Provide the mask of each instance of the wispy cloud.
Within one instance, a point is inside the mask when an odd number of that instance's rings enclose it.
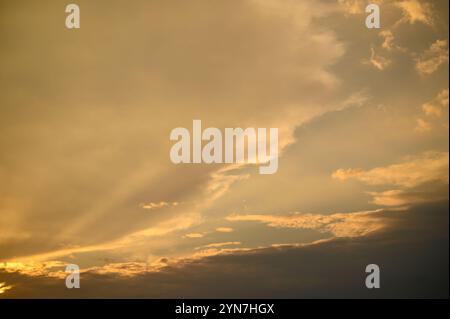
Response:
[[[402,163],[390,165],[385,167],[378,167],[370,170],[356,169],[339,169],[332,174],[333,178],[344,181],[350,179],[354,179],[369,185],[375,186],[396,187],[396,189],[390,189],[383,191],[368,191],[367,193],[372,196],[372,203],[384,206],[405,206],[448,199],[449,152],[427,152],[412,158]]]
[[[407,0],[403,1],[393,1],[394,5],[398,7],[402,10],[403,14],[403,18],[402,18],[401,22],[406,22],[411,24],[418,23],[422,23],[429,26],[433,25],[433,13],[432,8],[430,3],[424,1],[414,0]]]
[[[142,208],[151,210],[154,209],[158,209],[168,207],[175,207],[179,205],[179,203],[177,202],[168,202],[163,201],[159,202],[153,202],[145,203],[140,205]]]
[[[6,292],[6,291],[11,289],[13,287],[10,285],[6,285],[8,284],[4,282],[0,282],[0,294],[2,294]]]
[[[402,163],[390,165],[385,167],[378,167],[370,170],[356,169],[337,169],[332,175],[333,178],[340,180],[355,179],[360,181],[369,185],[392,185],[408,187],[413,187],[427,182],[436,181],[448,182],[449,152],[427,152]]]
[[[196,247],[196,249],[200,249],[217,248],[228,246],[241,245],[241,242],[237,241],[232,241],[234,242],[228,242],[212,243],[198,247]]]
[[[269,227],[284,228],[313,229],[323,233],[330,233],[336,237],[357,237],[366,235],[381,229],[385,226],[383,219],[379,214],[382,210],[380,210],[348,213],[337,213],[328,215],[318,214],[305,214],[297,213],[281,215],[246,214],[244,215],[236,214],[228,216],[226,220],[233,221],[247,221],[260,222],[268,225]]]
[[[382,71],[386,69],[392,62],[393,61],[388,58],[384,57],[380,55],[375,53],[375,48],[371,47],[371,54],[369,59],[368,60],[364,60],[363,63],[371,65],[380,71]]]
[[[417,71],[422,75],[429,75],[433,73],[439,69],[439,67],[445,63],[448,63],[449,59],[448,40],[436,40],[436,42],[432,43],[429,49],[428,49],[417,57],[415,60],[416,62],[415,66]]]
[[[422,109],[425,114],[425,115],[430,116],[440,117],[442,116],[445,109],[448,109],[449,105],[449,91],[448,89],[444,89],[437,95],[435,99],[422,105]]]
[[[202,233],[188,233],[183,236],[186,238],[200,238],[204,237],[204,234]]]
[[[448,118],[449,96],[449,89],[444,89],[431,101],[423,104],[421,108],[425,118],[421,117],[417,118],[417,125],[415,130],[420,133],[425,133],[429,132],[436,126],[440,124],[444,127],[448,127]],[[444,114],[448,114],[446,115],[444,119]]]
[[[430,123],[426,120],[422,118],[418,118],[417,120],[416,118],[416,124],[415,131],[421,133],[425,133],[431,131],[432,127]]]

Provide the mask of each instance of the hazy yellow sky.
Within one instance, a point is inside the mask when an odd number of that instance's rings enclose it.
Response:
[[[448,297],[448,181],[449,171],[448,0],[376,0],[381,9],[381,29],[369,29],[364,25],[366,0],[309,0],[75,1],[81,9],[81,29],[70,30],[65,27],[65,1],[0,1],[0,297],[375,297]],[[279,127],[280,156],[278,173],[260,176],[256,166],[217,164],[173,164],[169,157],[171,129],[178,127],[191,128],[193,119],[200,119],[205,127]],[[386,279],[384,289],[370,295],[363,285],[365,264],[378,263]],[[66,264],[78,264],[82,270],[81,289],[67,290],[64,281]]]

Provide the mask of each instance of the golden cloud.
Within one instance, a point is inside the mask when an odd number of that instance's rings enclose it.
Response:
[[[426,103],[422,105],[422,109],[425,115],[438,117],[442,116],[443,112],[449,105],[449,90],[447,89],[443,89],[433,101]]]
[[[269,227],[284,228],[313,229],[323,233],[330,233],[337,237],[357,237],[364,236],[381,229],[386,225],[383,219],[379,214],[383,209],[359,212],[347,213],[337,213],[328,215],[316,214],[304,214],[296,213],[284,215],[261,215],[263,214],[232,215],[228,216],[226,220],[233,221],[249,221],[260,222],[268,225]]]
[[[241,242],[237,241],[232,241],[234,242],[229,241],[231,242],[227,242],[213,243],[209,244],[199,247],[195,248],[198,249],[211,248],[215,248],[227,246],[237,245],[241,245]]]
[[[11,285],[7,285],[6,282],[0,282],[0,294],[4,294],[6,291],[11,289],[12,287]]]
[[[426,2],[415,0],[407,0],[403,1],[394,2],[394,5],[402,9],[403,15],[402,22],[407,22],[411,24],[418,22],[431,26],[433,23],[433,18],[432,9],[430,4]]]
[[[364,64],[368,64],[373,66],[377,69],[381,71],[385,70],[392,62],[391,60],[387,58],[375,53],[375,50],[372,46],[371,51],[371,55],[369,59],[363,61]]]
[[[162,208],[167,207],[175,207],[179,205],[179,203],[177,202],[168,202],[163,201],[155,203],[153,202],[141,204],[141,207],[145,209],[149,209],[149,210]]]
[[[220,227],[216,228],[217,233],[218,232],[221,232],[226,233],[233,232],[233,228],[229,227]]]
[[[187,233],[189,234],[185,234],[184,237],[189,238],[200,238],[204,237],[204,234],[202,233]]]
[[[428,49],[417,57],[415,66],[417,71],[422,75],[429,75],[437,71],[440,66],[445,63],[449,61],[448,40],[437,40],[431,44],[430,48]]]
[[[394,185],[406,187],[414,187],[427,182],[439,181],[448,183],[449,161],[449,152],[427,152],[423,154],[403,163],[391,165],[386,167],[380,167],[369,170],[357,169],[337,169],[332,175],[333,178],[340,180],[355,179],[369,185]]]

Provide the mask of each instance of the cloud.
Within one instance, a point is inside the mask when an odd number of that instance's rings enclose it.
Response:
[[[381,48],[385,50],[390,52],[395,51],[403,52],[404,53],[408,51],[408,49],[399,45],[396,43],[394,34],[392,30],[387,29],[379,32],[379,37],[381,37],[383,41],[381,45]]]
[[[391,185],[407,187],[412,187],[429,182],[438,181],[448,183],[449,152],[426,152],[407,161],[399,164],[395,164],[384,167],[378,167],[370,170],[356,169],[337,169],[332,175],[333,178],[340,180],[355,179],[369,185]]]
[[[233,228],[229,227],[220,227],[216,228],[217,233],[218,232],[221,232],[226,233],[233,232]]]
[[[151,202],[149,203],[141,204],[141,206],[142,208],[151,210],[154,209],[158,209],[166,207],[174,207],[178,206],[179,203],[177,202],[168,202],[162,201],[158,203]]]
[[[383,48],[389,51],[394,49],[395,45],[394,44],[394,36],[391,30],[384,30],[379,33],[379,36],[383,38],[382,48]]]
[[[382,71],[389,67],[393,62],[393,53],[396,52],[404,53],[408,52],[408,49],[397,44],[395,38],[393,31],[389,29],[384,30],[379,32],[378,35],[382,40],[381,45],[377,49],[377,51],[384,51],[386,55],[381,55],[376,53],[375,45],[372,43],[371,51],[371,55],[369,59],[363,60],[363,64],[368,64],[373,66],[378,70]]]
[[[283,245],[247,250],[238,250],[197,258],[179,260],[175,262],[164,261],[165,266],[157,270],[134,264],[110,265],[104,268],[118,271],[88,271],[81,275],[82,289],[62,289],[63,282],[59,279],[40,276],[32,277],[16,273],[1,274],[3,283],[13,287],[1,296],[11,298],[37,297],[44,298],[199,298],[432,298],[448,298],[448,204],[418,207],[410,212],[390,212],[388,216],[396,226],[366,237],[340,238],[308,245]],[[364,286],[365,266],[374,263],[379,264],[382,274],[383,289],[369,290]],[[124,277],[123,272],[132,274]]]
[[[446,182],[432,180],[411,188],[398,184],[370,184],[368,190],[360,183],[338,183],[329,174],[339,167],[363,167],[364,174],[407,153],[414,154],[425,149],[447,149],[418,141],[429,137],[410,134],[414,101],[427,101],[430,93],[446,84],[441,71],[429,82],[405,72],[373,72],[369,68],[384,69],[410,67],[409,61],[397,59],[397,44],[411,49],[447,36],[442,31],[419,26],[399,28],[393,33],[366,32],[363,16],[349,17],[335,11],[336,1],[196,1],[196,5],[182,3],[137,1],[133,6],[123,7],[120,1],[111,1],[106,8],[93,2],[82,0],[81,7],[92,14],[91,27],[78,31],[76,39],[67,40],[64,29],[54,28],[53,22],[59,15],[50,1],[39,3],[42,22],[36,30],[31,10],[23,10],[23,4],[10,5],[0,12],[1,20],[18,32],[7,34],[1,52],[0,67],[3,71],[0,125],[0,218],[0,260],[8,261],[8,270],[0,271],[0,281],[14,287],[3,294],[46,296],[63,287],[63,281],[47,277],[64,275],[58,267],[70,261],[83,266],[83,291],[61,292],[67,296],[152,296],[232,293],[231,283],[240,283],[240,294],[314,295],[327,288],[328,274],[344,277],[348,270],[359,274],[352,287],[362,287],[359,263],[372,261],[370,252],[348,269],[340,258],[356,245],[368,250],[381,247],[366,244],[365,238],[386,231],[392,213],[358,214],[375,209],[366,202],[368,193],[374,204],[394,207],[444,198],[435,186]],[[283,156],[278,175],[267,178],[253,175],[252,166],[173,166],[168,159],[168,134],[173,127],[187,126],[199,115],[208,126],[279,127]],[[264,227],[268,224],[234,222],[232,235],[224,233],[218,228],[230,211],[247,215],[250,210],[264,216],[273,212],[357,212],[351,215],[280,214],[279,225],[302,216],[305,228]],[[346,236],[345,244],[323,243],[316,250],[291,244],[309,242],[329,236]],[[382,7],[383,22],[391,21],[404,12],[386,5]],[[230,240],[244,244],[236,247],[211,247],[195,250],[196,246],[221,243]],[[374,47],[370,68],[354,62],[367,57],[371,42],[382,45]],[[344,283],[333,282],[326,291],[346,292]],[[196,261],[178,261],[174,257],[191,255],[198,252]],[[223,280],[225,292],[211,284],[218,275]],[[436,115],[420,115],[433,126]],[[186,240],[184,234],[202,234],[202,238]],[[120,25],[114,22],[117,11],[122,12]],[[121,41],[92,41],[96,38],[117,39]],[[313,259],[326,249],[324,260]],[[263,282],[260,278],[273,278],[273,282]],[[251,265],[253,273],[241,267]],[[321,261],[330,267],[322,270]],[[302,276],[295,272],[301,265]],[[276,244],[280,250],[267,248]]]
[[[448,199],[448,187],[438,187],[434,186],[429,189],[425,188],[409,189],[400,189],[390,190],[378,192],[369,192],[367,193],[373,197],[371,203],[378,205],[385,206],[393,206],[391,207],[400,206],[405,206],[421,204],[430,202],[434,202],[443,201]]]
[[[394,5],[398,7],[402,10],[403,14],[403,18],[402,18],[401,22],[407,22],[413,24],[419,22],[429,26],[433,25],[433,20],[432,7],[428,2],[416,0],[407,0],[405,1],[400,1],[394,2]]]
[[[359,0],[338,0],[338,2],[344,9],[346,13],[351,14],[360,14],[364,13],[365,5],[365,1]]]
[[[434,18],[432,5],[429,2],[421,0],[404,0],[400,1],[396,0],[375,0],[371,1],[365,0],[338,0],[338,3],[343,9],[345,13],[353,15],[361,15],[365,13],[365,9],[368,4],[374,3],[380,5],[386,5],[382,8],[382,12],[389,11],[389,8],[393,6],[400,9],[403,17],[395,23],[395,27],[403,23],[407,23],[411,24],[420,23],[430,26],[434,25]]]
[[[150,270],[148,263],[136,262],[125,262],[123,263],[110,263],[106,265],[99,267],[93,267],[83,271],[82,274],[88,272],[89,272],[101,275],[110,274],[114,274],[123,277],[130,277],[138,275],[146,272]]]
[[[8,259],[3,262],[4,267],[26,272],[35,271],[40,272],[41,270],[46,271],[50,267],[54,267],[54,263],[59,266],[61,262],[56,260],[76,254],[97,253],[116,250],[126,249],[132,251],[134,246],[138,246],[146,244],[148,250],[148,238],[154,238],[151,242],[155,242],[155,245],[160,246],[162,241],[156,241],[157,237],[166,239],[167,235],[187,229],[199,224],[202,220],[198,213],[186,213],[182,215],[178,215],[166,220],[164,220],[149,227],[139,230],[118,238],[114,240],[93,245],[76,246],[64,248],[36,254],[26,255]]]
[[[422,105],[422,109],[425,115],[439,117],[443,115],[443,111],[449,107],[449,90],[447,89],[443,89],[437,96],[433,101],[426,103]]]
[[[202,233],[187,233],[189,234],[185,234],[184,237],[187,238],[200,238],[204,237],[204,234]]]
[[[430,48],[418,56],[415,60],[415,67],[419,74],[424,75],[429,75],[433,73],[438,70],[440,66],[449,61],[448,40],[437,40],[431,44]]]
[[[430,123],[427,121],[421,118],[419,118],[416,120],[416,124],[415,131],[421,133],[425,133],[431,131],[432,128]]]
[[[89,35],[82,28],[76,41],[67,42],[63,29],[55,29],[51,21],[58,16],[50,0],[40,5],[44,23],[36,30],[29,10],[23,10],[22,5],[11,5],[0,13],[2,19],[21,32],[4,40],[11,44],[3,49],[0,68],[18,79],[31,79],[21,83],[1,80],[1,84],[7,93],[0,97],[2,105],[13,105],[20,95],[22,107],[40,109],[37,117],[21,108],[2,109],[0,146],[2,157],[1,179],[8,182],[0,186],[0,215],[8,214],[7,223],[0,223],[0,239],[0,258],[40,255],[49,252],[88,252],[79,247],[106,248],[111,243],[192,211],[202,214],[236,182],[245,179],[240,166],[232,173],[226,165],[173,166],[168,157],[169,140],[167,135],[174,127],[185,126],[198,116],[208,125],[216,127],[278,127],[280,134],[280,151],[294,141],[293,135],[297,126],[338,107],[330,98],[339,85],[339,79],[330,68],[344,56],[345,47],[333,30],[320,27],[315,20],[327,16],[332,6],[314,1],[244,1],[240,2],[199,0],[196,5],[137,1],[135,6],[124,9],[120,1],[113,1],[104,12],[94,2],[84,1],[79,4],[94,15]],[[116,38],[120,33],[129,35],[117,41],[91,43],[92,36],[102,38]],[[140,202],[145,210],[161,209],[159,214],[145,214],[144,209],[136,209]],[[113,22],[117,11],[123,12],[121,25]],[[37,63],[35,57],[43,49],[47,54]],[[147,202],[150,193],[152,198],[164,198],[163,202]],[[45,38],[37,42],[36,34]],[[42,45],[52,38],[50,46]],[[129,58],[122,59],[126,50]],[[9,123],[22,123],[20,127]]]
[[[227,242],[213,243],[198,247],[196,249],[214,248],[217,248],[227,246],[237,245],[241,245],[241,242],[237,241],[232,241],[234,242]]]
[[[36,261],[22,262],[6,262],[0,263],[0,272],[11,273],[18,273],[29,276],[37,276],[60,277],[64,273],[63,268],[64,270],[66,264],[60,261],[54,260],[50,260],[43,262]]]
[[[324,233],[330,233],[336,237],[357,237],[364,236],[376,231],[380,230],[386,226],[381,215],[379,214],[382,210],[371,211],[347,213],[337,213],[328,215],[316,214],[303,214],[297,213],[285,215],[271,215],[251,214],[241,215],[237,214],[228,216],[226,220],[233,221],[249,221],[260,222],[266,224],[270,227],[285,228],[312,229]]]
[[[366,0],[338,0],[338,3],[347,15],[348,14],[352,15],[365,14],[365,9],[367,5],[372,4],[376,4],[381,5],[386,1],[384,0],[374,0],[370,1]]]
[[[363,62],[364,64],[368,64],[373,66],[377,69],[381,71],[385,70],[392,62],[391,60],[375,53],[375,50],[372,46],[371,51],[371,55],[369,59],[370,60],[364,60]]]
[[[436,105],[429,103],[427,103],[422,105],[422,109],[425,115],[428,116],[433,116],[438,117],[442,116],[442,107],[441,109],[440,105]]]
[[[449,89],[444,89],[431,101],[423,104],[421,108],[423,113],[427,119],[419,118],[417,120],[417,125],[415,129],[417,132],[422,133],[430,132],[433,128],[440,124],[444,127],[448,127],[448,117],[449,95]],[[443,117],[445,113],[447,116]]]
[[[384,167],[378,167],[370,170],[354,169],[339,169],[332,174],[333,178],[340,180],[355,179],[369,185],[373,186],[398,187],[395,189],[390,189],[383,191],[370,191],[366,192],[372,197],[371,203],[384,206],[395,206],[402,207],[429,202],[435,202],[444,200],[448,200],[449,152],[426,152],[405,162]]]
[[[0,282],[0,295],[6,292],[6,291],[11,289],[13,287],[10,285],[6,285],[6,283],[4,282]]]

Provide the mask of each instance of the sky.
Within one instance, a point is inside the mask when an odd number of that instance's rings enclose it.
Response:
[[[66,29],[65,1],[0,1],[0,298],[413,298],[448,298],[449,112],[448,0],[310,0],[74,1],[80,6],[81,29]],[[177,127],[192,128],[193,119],[201,119],[203,127],[279,128],[279,160],[277,173],[262,176],[254,164],[172,164],[170,131]],[[374,263],[380,267],[381,289],[365,288],[365,266]],[[372,2],[380,5],[381,29],[367,29],[365,7]],[[66,289],[67,264],[80,266],[81,288]]]

